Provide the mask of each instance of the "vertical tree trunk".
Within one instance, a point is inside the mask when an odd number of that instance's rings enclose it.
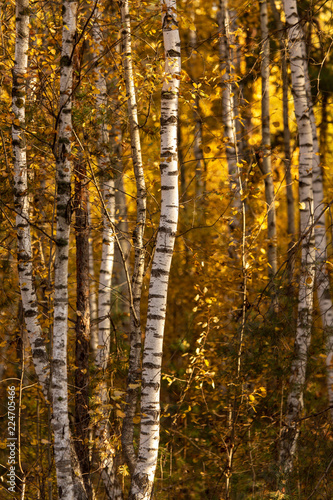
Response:
[[[93,359],[96,359],[97,354],[98,342],[98,325],[97,321],[98,317],[97,298],[96,287],[95,271],[94,266],[94,256],[93,245],[92,228],[91,205],[88,194],[87,206],[88,214],[89,238],[89,267],[90,291],[89,296],[90,318],[90,346],[92,353]]]
[[[287,232],[289,236],[289,251],[294,245],[296,232],[295,223],[295,206],[293,190],[293,182],[291,172],[291,158],[290,135],[289,120],[288,97],[288,83],[289,81],[287,69],[287,44],[284,32],[283,25],[281,21],[279,12],[276,7],[275,0],[271,0],[271,5],[279,36],[281,56],[281,65],[283,100],[283,133],[285,165],[286,194],[287,202]],[[294,271],[294,259],[292,254],[289,254],[288,259],[288,278],[290,285],[292,282]]]
[[[114,309],[116,317],[121,316],[121,325],[124,331],[129,333],[130,327],[130,307],[128,285],[128,274],[125,268],[129,269],[129,258],[131,250],[131,243],[129,235],[127,204],[124,182],[124,167],[122,159],[122,139],[121,120],[119,114],[119,110],[121,106],[118,94],[120,82],[119,75],[119,70],[115,63],[113,70],[114,75],[110,86],[113,96],[112,98],[114,103],[113,112],[117,119],[113,120],[110,136],[111,153],[111,162],[115,177],[116,220],[117,228],[117,244],[115,250],[114,279],[117,292],[114,302]],[[121,44],[117,44],[116,49],[118,54],[121,56]],[[116,1],[112,6],[116,11]]]
[[[121,12],[122,26],[121,34],[122,40],[122,54],[128,111],[133,166],[136,181],[137,197],[137,207],[136,224],[133,234],[134,258],[134,266],[131,285],[132,299],[130,314],[130,349],[125,412],[122,431],[122,444],[124,456],[131,472],[134,470],[136,458],[133,444],[134,432],[134,422],[139,392],[139,385],[141,369],[141,334],[140,307],[144,269],[145,251],[143,239],[146,219],[146,190],[142,162],[141,147],[136,100],[135,85],[132,62],[131,35],[131,27],[128,0],[121,0],[119,4]]]
[[[230,35],[230,21],[227,0],[220,0],[220,10],[218,19],[221,35],[219,47],[222,78],[222,120],[224,128],[224,139],[226,146],[226,152],[230,184],[230,188],[232,199],[231,203],[232,211],[229,224],[232,237],[231,245],[229,247],[229,253],[233,258],[235,255],[236,240],[233,234],[240,224],[241,205],[238,161],[237,146],[237,140],[235,126],[233,89],[233,77],[232,68],[234,64],[231,58]]]
[[[114,309],[117,317],[121,317],[121,324],[124,331],[129,333],[129,324],[130,312],[128,288],[127,278],[125,270],[125,265],[129,266],[129,257],[131,249],[131,244],[129,238],[127,207],[126,198],[124,190],[123,171],[123,164],[121,156],[121,131],[118,123],[113,125],[111,135],[112,159],[112,163],[116,176],[115,184],[116,212],[117,236],[121,249],[116,246],[115,251],[115,259],[114,270],[115,286],[117,289],[117,294],[115,301]],[[123,263],[123,256],[125,260]]]
[[[313,186],[314,216],[315,225],[314,226],[316,257],[316,281],[318,301],[325,335],[327,356],[326,361],[328,398],[329,406],[333,406],[333,308],[329,276],[326,264],[327,258],[327,246],[326,229],[324,196],[323,183],[323,176],[320,158],[320,149],[314,112],[311,91],[311,83],[310,83],[308,71],[305,76],[305,80],[309,111],[313,142],[313,170],[312,174]],[[306,60],[306,46],[303,44],[304,59]],[[333,420],[333,408],[329,412]]]
[[[260,17],[262,41],[262,57],[261,66],[262,88],[262,169],[264,174],[266,205],[267,203],[267,226],[268,248],[267,257],[268,255],[268,275],[273,278],[277,272],[276,223],[275,198],[271,164],[271,148],[270,125],[270,111],[269,106],[270,102],[269,87],[270,61],[270,45],[268,27],[268,13],[266,0],[259,0],[260,10]]]
[[[54,323],[53,336],[51,393],[53,398],[53,416],[52,420],[54,435],[54,453],[57,476],[58,494],[60,499],[74,500],[74,490],[72,477],[68,409],[67,368],[67,331],[68,301],[68,264],[71,206],[71,147],[72,125],[73,61],[73,55],[75,44],[77,5],[76,1],[63,0],[63,21],[60,78],[59,126],[56,164],[57,170],[57,218],[56,241],[55,270]]]
[[[178,102],[181,63],[180,56],[180,40],[176,15],[176,2],[172,0],[162,1],[162,25],[165,55],[165,77],[161,97],[161,212],[160,221],[152,267],[149,291],[147,319],[142,368],[140,441],[136,466],[132,478],[129,498],[133,500],[150,499],[152,491],[157,461],[159,444],[160,412],[160,393],[163,340],[167,300],[168,282],[178,220],[178,169],[177,140]]]
[[[205,165],[202,148],[202,142],[203,138],[202,129],[202,120],[200,110],[200,101],[198,83],[198,69],[199,63],[197,53],[197,34],[196,30],[189,30],[189,44],[191,51],[190,57],[191,65],[191,75],[193,86],[192,90],[195,95],[194,112],[193,110],[195,124],[193,149],[195,160],[195,185],[196,203],[199,213],[199,222],[201,218],[201,213],[200,206],[204,192],[204,183]],[[196,4],[193,4],[191,16],[194,23],[195,20],[195,12]]]
[[[118,485],[114,465],[115,450],[111,443],[109,416],[109,400],[106,370],[110,355],[111,327],[110,315],[111,311],[111,290],[114,259],[114,229],[113,224],[115,220],[115,199],[114,174],[111,168],[111,162],[109,148],[109,134],[107,128],[107,89],[106,80],[101,65],[95,67],[96,86],[98,91],[96,98],[97,115],[100,123],[98,133],[98,161],[102,182],[102,196],[106,213],[103,214],[103,231],[102,254],[99,280],[98,303],[98,343],[95,362],[100,371],[100,379],[96,390],[100,416],[96,431],[102,474],[102,479],[109,499],[122,498],[122,492]],[[103,53],[103,36],[100,26],[102,15],[100,7],[97,3],[93,28],[93,37],[95,45],[95,53],[98,59]]]
[[[24,318],[31,347],[34,366],[46,400],[48,399],[48,389],[50,373],[46,346],[38,318],[37,296],[33,280],[32,256],[28,188],[28,170],[26,152],[25,127],[26,77],[28,61],[29,35],[29,0],[17,0],[16,7],[16,23],[15,60],[13,70],[12,105],[14,120],[12,126],[12,138],[14,173],[14,201],[16,212],[16,220],[18,255],[18,271]]]
[[[99,320],[98,335],[98,339],[99,347],[97,351],[96,364],[105,370],[109,357],[110,347],[111,325],[109,316],[111,307],[111,286],[114,257],[114,242],[113,229],[111,226],[109,218],[113,221],[115,220],[115,198],[113,172],[111,172],[110,164],[109,143],[109,134],[107,128],[107,90],[106,81],[100,65],[95,68],[96,85],[98,92],[96,96],[96,105],[98,112],[99,127],[97,149],[98,147],[98,164],[100,171],[102,181],[102,194],[105,206],[109,215],[103,214],[103,232],[102,255],[99,280],[98,303],[98,316]],[[93,37],[95,44],[95,52],[98,58],[103,52],[103,36],[100,28],[101,10],[97,5],[93,29]]]
[[[293,92],[296,118],[299,132],[299,192],[300,214],[300,229],[302,253],[301,258],[301,271],[299,289],[299,298],[294,358],[292,362],[290,384],[284,425],[281,436],[280,461],[283,482],[291,471],[299,433],[299,420],[303,407],[303,396],[306,373],[308,347],[310,342],[312,321],[313,295],[315,272],[314,248],[312,170],[313,164],[313,145],[311,125],[306,90],[305,75],[308,70],[303,47],[304,34],[299,23],[296,0],[284,0],[284,6],[288,31],[289,49]]]
[[[90,478],[90,466],[88,442],[89,442],[89,425],[90,421],[89,410],[89,357],[90,323],[89,284],[89,236],[88,205],[88,194],[86,184],[86,166],[83,159],[79,158],[75,165],[76,182],[75,185],[75,208],[76,218],[75,222],[76,238],[76,262],[77,284],[77,303],[76,336],[75,357],[76,361],[75,380],[75,411],[76,449],[82,472],[88,497],[91,498],[92,494]]]
[[[31,239],[29,213],[29,207],[26,152],[24,131],[25,127],[25,99],[27,64],[28,43],[29,39],[29,1],[18,1],[16,14],[17,22],[16,30],[17,34],[15,49],[15,62],[13,70],[13,110],[15,117],[12,131],[13,141],[14,177],[14,200],[17,213],[16,219],[18,238],[18,269],[23,309],[28,336],[31,347],[33,361],[39,383],[46,401],[49,397],[49,385],[50,369],[45,341],[38,317],[37,297],[33,281]],[[82,492],[82,498],[86,498],[82,486],[82,477],[79,467],[75,479],[76,490]],[[76,457],[74,448],[71,444],[72,457]]]
[[[326,155],[327,147],[327,138],[328,122],[329,124],[328,117],[328,107],[329,93],[323,89],[322,93],[321,112],[320,135],[320,153],[322,158],[324,159]]]

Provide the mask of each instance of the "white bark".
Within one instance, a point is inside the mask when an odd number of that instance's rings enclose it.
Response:
[[[307,64],[302,46],[304,37],[299,21],[296,0],[284,0],[284,6],[288,31],[289,49],[293,92],[296,118],[299,132],[299,188],[301,245],[302,249],[297,326],[294,358],[292,362],[290,384],[284,428],[282,429],[280,455],[281,474],[285,478],[292,470],[293,458],[295,453],[299,431],[299,420],[303,407],[303,396],[306,374],[307,356],[311,333],[313,302],[313,295],[315,272],[313,218],[313,194],[312,185],[313,145],[312,134],[306,90],[305,75]]]
[[[109,317],[111,306],[111,286],[114,257],[114,242],[113,229],[106,214],[103,214],[103,232],[102,255],[99,280],[98,303],[98,316],[99,320],[98,335],[98,346],[96,358],[96,366],[105,369],[109,358],[110,346],[111,326]],[[101,173],[102,181],[102,194],[105,206],[111,220],[114,221],[115,215],[115,196],[113,175],[110,171],[109,136],[106,119],[107,101],[107,91],[106,80],[101,67],[98,65],[95,69],[96,85],[98,92],[96,96],[96,107],[98,111],[99,128],[98,135],[98,165]],[[95,45],[95,54],[99,57],[103,52],[103,47],[102,43],[103,39],[100,27],[101,11],[97,5],[93,29],[93,37]]]
[[[326,342],[327,359],[326,357],[328,398],[329,406],[333,406],[333,307],[330,286],[329,276],[326,264],[327,258],[327,245],[324,198],[322,170],[320,160],[320,154],[316,123],[313,106],[311,92],[311,86],[308,73],[307,71],[305,80],[309,110],[313,142],[313,172],[312,176],[313,180],[314,216],[315,224],[314,229],[315,237],[316,259],[316,285],[318,300]],[[304,56],[304,60],[306,60],[306,48],[304,43],[302,47]],[[331,419],[333,419],[333,407],[330,411]]]
[[[194,85],[192,90],[195,95],[194,111],[193,112],[195,123],[193,149],[195,160],[195,181],[196,203],[200,206],[204,192],[204,182],[205,166],[202,147],[202,140],[203,135],[202,130],[202,121],[200,113],[200,101],[198,87],[198,67],[199,63],[197,53],[197,34],[196,30],[189,30],[189,44],[192,51],[191,56],[191,77]],[[195,12],[196,4],[193,4],[191,15],[193,23],[195,20]],[[201,220],[202,212],[199,207],[198,213],[199,221]]]
[[[60,499],[74,500],[74,491],[71,466],[68,408],[67,367],[67,342],[68,290],[68,264],[70,225],[71,173],[71,145],[72,127],[73,53],[76,28],[77,2],[73,1],[63,0],[63,14],[62,47],[60,74],[60,99],[57,162],[57,221],[56,240],[54,318],[52,362],[52,372],[51,391],[53,399],[53,416],[52,420],[54,435],[54,453],[57,476],[58,494]]]
[[[268,27],[268,13],[266,0],[259,0],[260,8],[260,17],[262,41],[262,57],[261,66],[262,88],[262,169],[264,174],[266,205],[267,203],[267,226],[268,248],[267,254],[269,270],[268,275],[272,277],[277,273],[276,222],[275,198],[271,164],[271,148],[270,125],[270,104],[269,85],[270,63],[270,45]]]
[[[163,84],[161,99],[161,212],[160,221],[152,267],[149,291],[147,319],[142,368],[140,441],[136,466],[133,474],[129,499],[134,500],[150,499],[152,490],[157,462],[159,443],[160,413],[160,387],[164,329],[166,312],[168,283],[178,219],[178,165],[177,142],[178,102],[181,63],[180,56],[180,40],[176,15],[176,2],[172,0],[162,1],[162,24],[165,54],[165,80]]]
[[[134,258],[134,266],[131,285],[132,301],[130,312],[130,349],[125,412],[122,431],[122,442],[123,452],[131,472],[134,470],[136,457],[133,443],[134,433],[134,424],[133,419],[135,415],[139,392],[139,384],[141,368],[141,323],[140,318],[141,312],[140,308],[145,259],[144,236],[146,217],[146,189],[143,169],[135,87],[135,83],[132,62],[131,35],[131,25],[129,11],[128,0],[119,2],[121,12],[122,26],[121,34],[122,38],[122,54],[124,75],[128,108],[133,167],[136,181],[137,197],[137,207],[136,224],[133,234]]]
[[[48,400],[49,370],[48,355],[40,324],[38,318],[37,298],[33,279],[31,237],[29,213],[28,178],[28,170],[26,154],[25,125],[26,77],[28,61],[29,35],[29,0],[17,0],[16,7],[16,25],[15,58],[13,71],[12,107],[15,118],[12,127],[12,137],[14,172],[14,200],[16,212],[16,219],[18,254],[18,268],[19,280],[25,323],[32,352],[32,357],[38,380],[42,388],[45,399]]]
[[[232,60],[232,53],[230,37],[230,20],[227,0],[220,0],[220,10],[218,19],[221,35],[219,47],[222,78],[222,120],[224,128],[224,139],[226,146],[226,152],[230,185],[230,190],[232,198],[231,204],[232,212],[229,225],[232,234],[236,228],[240,226],[240,216],[242,208],[240,193],[240,187],[239,174],[237,164],[237,140],[235,126],[235,119],[234,110],[235,106],[233,94],[233,80],[234,76],[232,70],[234,63]],[[231,255],[234,256],[234,248],[237,244],[233,235],[232,237],[232,243],[229,249]]]
[[[89,302],[90,304],[90,316],[91,320],[90,325],[90,345],[94,359],[96,358],[98,345],[98,326],[97,322],[98,314],[97,301],[96,284],[94,264],[93,237],[92,239],[91,228],[92,221],[91,214],[91,205],[88,199],[88,210],[89,232],[89,266],[90,288]]]
[[[96,389],[100,415],[100,420],[96,429],[96,434],[98,441],[98,450],[100,458],[101,475],[109,499],[115,500],[122,497],[122,493],[118,486],[114,465],[115,449],[110,443],[109,406],[108,387],[105,375],[110,353],[111,335],[111,324],[110,320],[111,306],[111,296],[112,276],[114,260],[114,230],[112,224],[115,220],[115,195],[114,174],[111,170],[111,161],[109,147],[109,133],[107,129],[106,113],[108,104],[106,79],[102,68],[99,64],[95,69],[96,87],[98,91],[96,98],[97,117],[99,122],[98,139],[98,166],[100,170],[102,181],[102,196],[106,213],[103,214],[103,231],[102,254],[99,278],[98,305],[98,343],[95,361],[96,367],[101,369],[101,378]],[[103,53],[103,37],[100,25],[102,13],[97,3],[93,27],[93,37],[95,48],[95,54],[98,59]]]
[[[286,39],[283,25],[280,18],[280,14],[277,8],[274,0],[270,0],[273,13],[276,23],[279,37],[281,56],[281,68],[283,100],[283,128],[284,150],[285,160],[284,158],[285,168],[286,191],[287,205],[287,232],[290,238],[289,245],[289,249],[293,248],[296,233],[295,224],[295,207],[293,189],[293,181],[291,173],[291,152],[290,139],[289,116],[288,102],[289,100],[289,81],[287,69],[286,44]],[[288,258],[288,275],[289,283],[291,286],[294,271],[293,256],[291,253]]]

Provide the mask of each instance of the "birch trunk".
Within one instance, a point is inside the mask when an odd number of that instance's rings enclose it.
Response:
[[[37,297],[33,279],[31,238],[29,208],[28,181],[28,170],[26,152],[25,127],[26,78],[28,62],[29,36],[29,0],[17,0],[16,7],[16,25],[15,58],[13,70],[12,105],[14,116],[12,127],[12,140],[14,171],[14,201],[16,212],[16,220],[18,255],[18,268],[19,282],[25,323],[32,352],[32,357],[38,380],[42,388],[45,399],[48,400],[48,390],[50,373],[46,345],[38,318],[38,312]]]
[[[285,417],[285,424],[281,432],[280,464],[283,482],[292,470],[293,460],[295,454],[299,432],[299,420],[303,407],[303,395],[306,375],[307,357],[311,334],[315,270],[314,247],[312,171],[313,165],[313,141],[306,89],[305,75],[307,71],[307,63],[304,56],[303,45],[304,36],[299,21],[296,0],[284,0],[284,7],[288,31],[289,49],[293,92],[296,118],[299,132],[299,190],[301,246],[302,250],[301,261],[301,271],[299,289],[299,298],[294,358],[292,362],[289,393],[287,403],[287,411]]]
[[[314,216],[315,225],[314,226],[316,257],[316,285],[319,307],[325,336],[327,356],[326,360],[328,397],[329,406],[332,406],[330,411],[331,419],[333,419],[333,306],[331,293],[329,276],[326,264],[327,260],[327,245],[324,196],[323,185],[323,178],[320,157],[320,149],[312,99],[310,82],[308,73],[307,71],[305,79],[312,134],[313,142],[313,172],[312,176],[313,180]],[[306,47],[303,43],[303,48],[304,60],[306,60]]]
[[[294,245],[296,232],[295,223],[295,204],[293,190],[293,182],[291,172],[291,154],[290,139],[289,116],[288,102],[289,98],[288,85],[287,59],[286,55],[287,49],[284,31],[279,12],[276,7],[275,0],[271,0],[271,5],[279,36],[281,56],[281,65],[283,101],[283,134],[285,165],[286,194],[287,202],[287,232],[289,236],[289,251]],[[293,283],[292,282],[294,272],[293,255],[289,254],[288,259],[288,276],[289,284]]]
[[[76,361],[75,380],[75,420],[76,440],[75,442],[78,458],[79,459],[87,493],[89,498],[93,496],[90,478],[90,464],[88,443],[89,441],[89,425],[90,421],[89,406],[89,357],[90,323],[89,284],[89,227],[87,202],[88,202],[86,167],[83,159],[80,157],[75,166],[76,173],[75,192],[75,208],[76,218],[75,222],[76,238],[76,262],[77,284],[77,299],[76,308],[77,312],[76,327],[76,334],[75,357]]]
[[[110,137],[110,143],[112,152],[111,159],[111,163],[115,176],[116,223],[117,225],[117,243],[115,251],[114,277],[117,294],[114,301],[114,308],[117,318],[120,314],[121,320],[121,325],[124,331],[128,333],[130,328],[130,303],[128,290],[129,282],[129,258],[131,250],[131,243],[129,237],[128,218],[126,196],[124,185],[124,167],[122,159],[122,134],[120,117],[118,114],[121,107],[118,94],[119,92],[119,75],[116,64],[113,69],[114,76],[110,85],[114,106],[113,114],[118,118],[113,120]],[[117,44],[116,50],[121,58],[121,44]]]
[[[72,125],[73,61],[73,55],[75,44],[77,5],[76,1],[63,0],[62,50],[60,68],[60,90],[58,144],[56,163],[57,171],[57,218],[56,241],[55,270],[54,323],[53,334],[52,369],[51,391],[53,399],[53,416],[52,420],[54,435],[54,451],[59,499],[74,500],[74,491],[71,465],[68,408],[67,369],[67,327],[68,305],[68,258],[69,252],[71,184],[71,147]]]
[[[270,64],[270,45],[268,27],[268,13],[266,0],[259,0],[260,10],[260,18],[262,41],[262,56],[261,67],[262,89],[262,104],[261,108],[262,114],[262,169],[264,174],[265,190],[265,195],[267,207],[267,226],[268,248],[267,252],[269,269],[268,272],[269,277],[274,277],[277,271],[277,252],[276,221],[275,200],[274,187],[271,164],[271,147],[270,124],[270,103],[269,86]]]
[[[162,1],[162,25],[165,55],[165,78],[162,89],[161,100],[161,212],[160,221],[152,267],[149,291],[147,319],[142,368],[140,441],[136,466],[132,478],[129,499],[134,500],[151,499],[153,484],[157,462],[159,445],[160,397],[161,370],[168,284],[178,219],[178,165],[177,142],[178,102],[181,63],[180,56],[180,40],[176,15],[176,2],[172,0]]]
[[[193,83],[193,88],[192,90],[195,95],[195,101],[193,114],[195,123],[193,149],[195,160],[195,183],[196,202],[199,207],[199,221],[200,221],[202,213],[200,209],[200,204],[205,191],[204,184],[205,165],[202,148],[202,121],[200,113],[200,102],[198,84],[198,67],[199,63],[197,53],[197,34],[196,30],[189,30],[189,44],[191,51],[191,76]],[[193,23],[195,22],[195,16],[194,12],[196,7],[195,3],[192,8],[192,15],[191,15]]]
[[[47,349],[38,317],[37,297],[32,277],[32,257],[27,176],[27,167],[24,130],[25,126],[25,93],[26,85],[25,81],[26,75],[29,27],[29,2],[25,0],[17,2],[17,32],[18,34],[15,49],[15,62],[13,70],[13,111],[15,115],[15,120],[12,131],[13,139],[14,174],[14,185],[15,205],[17,213],[16,221],[18,236],[18,269],[23,309],[28,336],[31,347],[33,361],[39,383],[46,401],[49,397],[49,384],[50,372]],[[76,489],[80,494],[82,499],[86,498],[82,484],[81,472],[78,467],[77,473],[74,479]],[[74,447],[71,445],[72,457],[76,458]]]
[[[98,341],[99,345],[96,358],[96,365],[105,370],[109,359],[110,345],[111,325],[109,316],[111,307],[111,286],[114,257],[114,242],[113,229],[110,224],[107,214],[103,214],[103,233],[102,254],[99,281],[98,300],[98,316],[99,320],[98,335]],[[98,165],[102,179],[102,194],[105,206],[111,220],[115,221],[115,198],[113,174],[110,170],[109,135],[107,128],[106,118],[107,102],[107,91],[106,80],[101,67],[97,66],[95,69],[96,85],[98,92],[96,96],[96,105],[98,112],[98,119],[100,122],[98,134]],[[101,11],[97,6],[93,29],[93,37],[95,45],[95,52],[98,58],[103,52],[103,47],[102,43],[103,39],[100,27]]]
[[[106,213],[103,214],[103,231],[102,254],[99,280],[98,303],[98,343],[95,361],[96,367],[100,369],[100,379],[96,390],[97,394],[97,402],[100,414],[100,419],[96,431],[100,461],[102,479],[109,499],[113,500],[122,498],[122,493],[118,486],[114,466],[115,449],[110,443],[109,407],[108,386],[105,372],[109,360],[111,337],[111,324],[110,320],[111,306],[111,290],[114,259],[114,237],[112,224],[115,219],[115,196],[114,175],[111,169],[111,163],[109,147],[109,136],[106,119],[107,103],[107,90],[106,79],[100,66],[96,66],[95,71],[96,85],[98,92],[96,98],[96,106],[98,110],[98,118],[100,122],[98,134],[98,165],[102,179],[102,196]],[[93,37],[95,45],[95,53],[99,58],[103,52],[103,37],[100,25],[102,14],[99,4],[97,5],[93,28]]]
[[[240,186],[237,162],[237,142],[235,126],[233,86],[233,75],[232,70],[233,62],[231,59],[230,34],[230,21],[227,0],[220,0],[219,27],[221,34],[219,47],[220,59],[220,64],[222,76],[222,120],[224,128],[224,141],[226,145],[226,152],[230,184],[230,188],[232,199],[231,203],[232,211],[231,219],[229,224],[232,237],[231,245],[229,247],[230,256],[235,257],[235,251],[236,241],[233,233],[240,225],[240,215],[242,208],[240,194]]]
[[[122,28],[121,32],[122,42],[122,55],[128,110],[133,167],[136,181],[137,197],[137,207],[136,224],[133,234],[134,258],[134,266],[131,285],[132,301],[130,313],[130,349],[125,412],[122,431],[122,444],[124,456],[131,472],[134,470],[136,458],[133,441],[134,437],[134,422],[139,392],[139,385],[141,369],[141,333],[140,308],[145,256],[144,239],[143,241],[146,218],[146,189],[143,170],[136,98],[132,59],[131,36],[131,27],[128,0],[118,2],[121,10]]]
[[[129,234],[128,223],[127,206],[123,178],[123,168],[121,146],[121,130],[117,123],[112,129],[111,144],[113,154],[112,159],[113,167],[116,173],[115,187],[116,191],[115,194],[117,213],[116,211],[117,236],[121,249],[116,246],[115,251],[115,262],[114,269],[115,285],[117,288],[117,295],[115,298],[115,304],[114,308],[116,316],[121,318],[121,324],[124,331],[129,333],[129,324],[130,312],[127,277],[125,270],[125,265],[129,266],[129,257],[131,249],[131,244],[127,234]],[[125,262],[123,261],[124,256]]]

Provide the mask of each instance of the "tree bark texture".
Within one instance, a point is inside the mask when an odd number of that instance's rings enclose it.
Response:
[[[299,420],[303,407],[303,396],[306,374],[307,356],[311,335],[315,268],[313,217],[314,213],[313,204],[312,174],[313,162],[313,143],[311,125],[306,88],[306,79],[305,75],[308,70],[303,47],[304,36],[300,24],[295,0],[284,0],[284,7],[288,32],[290,62],[295,111],[299,135],[299,189],[301,253],[301,271],[299,289],[297,324],[294,358],[292,362],[290,384],[284,425],[281,436],[280,459],[281,472],[283,480],[291,473],[299,432]]]
[[[281,55],[281,64],[283,112],[283,132],[285,172],[287,207],[287,231],[290,238],[289,245],[289,251],[294,245],[296,235],[295,218],[295,203],[293,191],[293,182],[291,172],[291,152],[290,139],[289,116],[288,101],[289,103],[289,81],[287,69],[287,43],[279,12],[276,7],[275,0],[271,0],[271,6],[278,31]],[[290,285],[292,282],[294,271],[294,259],[292,254],[290,253],[288,257],[288,276]]]
[[[75,380],[75,422],[76,440],[75,442],[78,458],[80,462],[86,490],[89,494],[89,499],[92,495],[90,478],[89,441],[89,425],[90,421],[89,408],[89,353],[90,331],[89,274],[89,233],[87,180],[86,173],[86,166],[83,159],[79,158],[75,165],[76,182],[75,183],[75,209],[76,253],[77,297],[76,308],[77,312],[76,327],[76,334],[75,357],[76,361]]]
[[[202,147],[203,134],[202,125],[202,120],[200,110],[200,101],[198,84],[199,68],[199,62],[197,52],[197,34],[196,30],[189,30],[189,44],[191,51],[191,76],[193,83],[193,92],[195,95],[195,100],[193,113],[195,124],[193,149],[195,160],[195,183],[196,205],[199,207],[198,214],[200,220],[202,214],[200,208],[205,189],[204,186],[205,165]],[[195,21],[195,9],[196,5],[193,4],[191,15],[193,22]]]
[[[134,419],[139,395],[141,367],[141,333],[140,308],[145,259],[144,234],[146,219],[146,189],[142,161],[141,146],[136,99],[135,84],[132,61],[131,34],[131,27],[128,0],[118,2],[121,12],[122,28],[121,32],[122,42],[122,58],[128,108],[128,114],[133,165],[136,182],[137,196],[137,207],[136,224],[133,234],[134,258],[134,266],[131,284],[132,300],[130,312],[130,349],[125,412],[122,431],[122,444],[124,456],[131,472],[134,470],[136,458],[133,441],[134,437]]]
[[[67,342],[68,290],[68,264],[71,209],[71,153],[72,119],[73,67],[73,56],[75,45],[77,2],[73,1],[63,0],[62,6],[63,12],[62,47],[60,70],[60,88],[58,142],[56,159],[57,177],[57,216],[56,239],[55,272],[54,319],[53,338],[51,391],[53,399],[53,416],[52,420],[54,435],[54,453],[57,477],[58,493],[59,499],[74,500],[74,491],[71,465],[68,408],[67,363]]]
[[[96,359],[97,352],[98,346],[98,313],[97,301],[98,299],[96,291],[96,283],[94,263],[94,259],[93,240],[91,230],[92,223],[91,210],[91,204],[88,197],[87,204],[88,215],[89,237],[89,269],[90,291],[89,296],[90,318],[90,346],[92,353],[93,359]]]
[[[13,71],[12,108],[14,115],[14,120],[12,126],[12,140],[14,171],[14,201],[16,213],[16,221],[18,256],[18,268],[19,282],[25,323],[32,352],[32,356],[36,374],[46,400],[48,399],[48,391],[50,371],[45,340],[38,318],[37,296],[33,280],[32,255],[28,188],[28,169],[26,151],[25,127],[26,77],[28,62],[29,36],[29,0],[17,0],[16,7],[16,24],[15,57]]]
[[[162,1],[162,25],[165,55],[165,77],[162,89],[161,102],[161,216],[152,266],[149,291],[147,319],[142,368],[140,441],[136,466],[133,474],[129,498],[133,500],[150,499],[152,491],[158,455],[160,419],[160,393],[163,340],[167,302],[167,294],[170,270],[178,219],[178,164],[177,141],[178,105],[179,86],[181,65],[180,52],[180,40],[176,15],[176,2],[172,0]]]
[[[220,10],[218,18],[219,27],[221,34],[219,47],[220,59],[220,64],[222,76],[222,120],[224,128],[224,141],[226,145],[226,153],[231,195],[231,216],[229,225],[232,237],[232,241],[229,249],[231,256],[235,255],[236,240],[233,234],[235,230],[240,224],[240,214],[242,210],[240,192],[240,183],[237,162],[237,141],[235,123],[233,88],[233,80],[234,76],[232,70],[234,63],[232,60],[232,50],[230,46],[230,23],[228,5],[227,0],[220,0]]]
[[[111,326],[109,314],[111,307],[111,287],[114,256],[114,242],[113,227],[111,227],[110,218],[113,223],[115,219],[115,198],[113,172],[110,167],[109,136],[107,128],[107,91],[106,80],[101,65],[97,65],[95,69],[96,86],[98,91],[96,98],[96,105],[98,112],[98,117],[99,125],[97,146],[98,152],[98,166],[100,170],[102,186],[102,194],[105,207],[109,217],[105,213],[103,216],[103,232],[102,255],[99,279],[98,302],[98,346],[96,360],[96,365],[105,370],[109,358],[110,348]],[[98,58],[103,52],[103,39],[100,24],[102,14],[98,5],[97,5],[93,27],[93,37],[95,45],[95,52]]]
[[[97,146],[98,152],[98,165],[102,181],[103,210],[107,211],[103,215],[103,231],[102,254],[99,278],[98,303],[98,343],[95,361],[96,367],[100,369],[99,380],[96,391],[97,404],[99,408],[100,418],[96,430],[101,470],[101,476],[109,499],[115,500],[122,498],[122,493],[118,485],[114,467],[115,448],[111,443],[109,416],[109,402],[107,378],[105,373],[109,359],[111,342],[111,323],[110,319],[111,307],[112,276],[114,261],[114,250],[115,192],[114,173],[111,168],[110,145],[109,133],[107,127],[107,84],[102,65],[96,65],[95,70],[96,86],[98,91],[96,98],[99,125]],[[95,45],[95,55],[100,58],[103,53],[103,37],[100,25],[102,18],[101,6],[97,3],[93,27],[93,37]]]
[[[270,64],[270,46],[268,26],[268,12],[266,0],[259,0],[262,46],[261,74],[262,86],[262,99],[261,103],[262,119],[262,168],[264,175],[266,204],[267,206],[267,227],[268,249],[267,253],[269,270],[268,275],[273,278],[277,271],[277,247],[276,222],[275,197],[271,163],[271,145],[270,122],[270,103],[269,86]]]

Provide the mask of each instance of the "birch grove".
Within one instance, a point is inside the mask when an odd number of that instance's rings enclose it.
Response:
[[[2,405],[0,433],[1,498],[100,500],[185,498],[191,500],[223,498],[333,498],[332,420],[333,410],[332,202],[332,34],[333,0],[325,2],[259,0],[251,4],[232,0],[176,4],[176,0],[163,0],[157,3],[135,0],[81,2],[65,0],[59,2],[17,0],[0,4],[0,388]]]

